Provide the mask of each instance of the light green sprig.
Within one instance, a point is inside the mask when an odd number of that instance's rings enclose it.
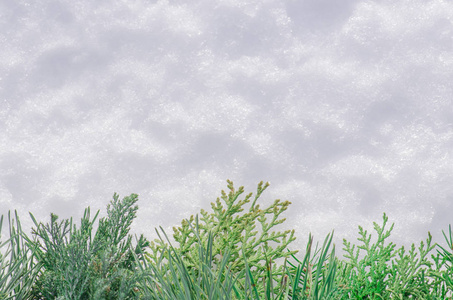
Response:
[[[187,220],[183,220],[180,227],[175,227],[173,237],[178,245],[176,249],[187,264],[189,268],[199,265],[199,239],[206,248],[210,232],[213,237],[212,245],[213,265],[219,265],[227,248],[229,252],[229,259],[231,271],[237,274],[245,269],[245,259],[252,270],[254,278],[261,278],[265,275],[266,261],[273,261],[293,255],[298,251],[287,251],[288,244],[295,240],[294,230],[278,231],[273,231],[274,227],[284,222],[286,218],[281,218],[281,214],[288,208],[291,202],[276,200],[269,207],[261,209],[257,202],[264,190],[268,187],[270,183],[259,182],[257,192],[250,206],[247,210],[243,207],[250,203],[253,193],[247,194],[243,200],[238,199],[244,192],[244,187],[235,190],[232,182],[227,180],[229,192],[221,191],[221,197],[211,204],[212,212],[201,210],[201,216],[196,224],[196,217],[192,216]],[[156,239],[155,243],[151,243],[151,250],[147,258],[152,262],[158,262],[158,254],[167,247],[164,241]],[[195,236],[192,229],[197,225],[199,229],[199,237]],[[273,275],[281,275],[281,268],[273,270]]]

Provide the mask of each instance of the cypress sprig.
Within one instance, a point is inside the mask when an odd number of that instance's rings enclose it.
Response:
[[[275,200],[269,207],[261,209],[257,201],[269,184],[261,182],[258,185],[256,195],[250,204],[253,194],[249,193],[243,199],[239,198],[244,192],[244,187],[234,188],[232,181],[227,180],[228,193],[222,190],[221,195],[215,202],[211,203],[212,213],[201,209],[199,221],[195,225],[197,217],[192,215],[189,219],[182,221],[180,227],[175,227],[173,237],[177,245],[176,249],[183,258],[189,268],[194,268],[199,265],[199,242],[201,241],[203,247],[206,247],[210,233],[212,237],[212,249],[213,263],[218,266],[228,248],[229,254],[230,270],[234,273],[239,273],[245,269],[245,259],[252,270],[252,276],[259,278],[265,275],[267,261],[277,261],[282,258],[289,257],[298,251],[287,251],[288,245],[295,240],[294,230],[274,231],[274,227],[284,222],[286,218],[281,218],[281,214],[286,211],[291,202],[287,201]],[[150,252],[147,256],[151,262],[156,262],[160,259],[156,254],[169,247],[161,240],[156,240],[151,246]],[[274,276],[282,276],[282,267],[273,269]],[[193,229],[196,225],[199,231],[199,237],[195,236]]]

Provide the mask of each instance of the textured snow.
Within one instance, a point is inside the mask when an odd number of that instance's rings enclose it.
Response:
[[[292,201],[285,228],[296,228],[297,241],[293,247],[304,249],[310,231],[318,241],[334,228],[338,249],[342,238],[355,239],[358,224],[371,229],[373,220],[380,222],[384,211],[396,225],[393,237],[398,244],[418,243],[430,230],[438,242],[442,241],[441,231],[449,228],[453,203],[453,2],[437,0],[384,1],[332,0],[211,0],[174,1],[0,0],[0,214],[16,209],[30,227],[29,210],[41,221],[48,221],[50,212],[66,217],[80,218],[85,207],[104,210],[115,191],[121,195],[139,194],[139,214],[132,231],[154,237],[154,228],[161,225],[168,230],[216,199],[229,178],[253,193],[259,180],[269,181],[271,185],[261,198],[264,206],[277,198]]]

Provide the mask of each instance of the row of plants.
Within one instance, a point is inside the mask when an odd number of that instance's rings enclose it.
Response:
[[[200,214],[183,220],[180,227],[175,227],[171,237],[160,227],[157,231],[159,239],[151,242],[142,235],[138,237],[130,234],[130,227],[136,216],[138,196],[133,194],[120,200],[116,193],[107,207],[107,215],[97,222],[99,211],[92,216],[90,208],[86,208],[79,224],[75,224],[72,218],[61,220],[53,213],[48,223],[40,222],[30,213],[34,225],[30,234],[25,234],[16,211],[7,213],[8,237],[2,241],[3,214],[0,220],[0,299],[224,299],[446,299],[452,299],[453,283],[453,236],[450,227],[447,235],[444,231],[446,246],[434,244],[430,235],[416,247],[413,243],[409,250],[387,241],[395,224],[389,225],[385,213],[381,224],[374,223],[373,235],[359,226],[357,244],[343,239],[344,258],[337,257],[332,232],[326,236],[322,244],[316,244],[310,234],[304,251],[292,251],[289,245],[295,240],[294,230],[275,231],[276,227],[286,221],[282,216],[291,202],[276,200],[266,208],[261,208],[257,201],[269,184],[259,183],[255,196],[251,193],[244,196],[244,188],[235,189],[232,182],[228,180],[228,192],[223,191],[220,197],[211,205],[212,212],[201,210]]]

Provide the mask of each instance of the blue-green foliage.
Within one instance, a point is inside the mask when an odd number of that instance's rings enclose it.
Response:
[[[138,196],[134,194],[120,201],[116,193],[107,208],[107,217],[100,219],[97,230],[94,235],[94,224],[99,212],[91,219],[89,207],[86,209],[78,228],[73,222],[72,218],[58,221],[58,216],[51,214],[50,224],[38,223],[32,214],[31,215],[36,227],[32,232],[34,240],[29,240],[29,247],[37,258],[40,265],[40,272],[38,279],[33,287],[32,299],[125,299],[135,295],[134,289],[135,285],[135,263],[132,251],[132,237],[128,234],[130,227],[138,209],[137,202]],[[137,246],[144,248],[147,244],[142,236]]]

